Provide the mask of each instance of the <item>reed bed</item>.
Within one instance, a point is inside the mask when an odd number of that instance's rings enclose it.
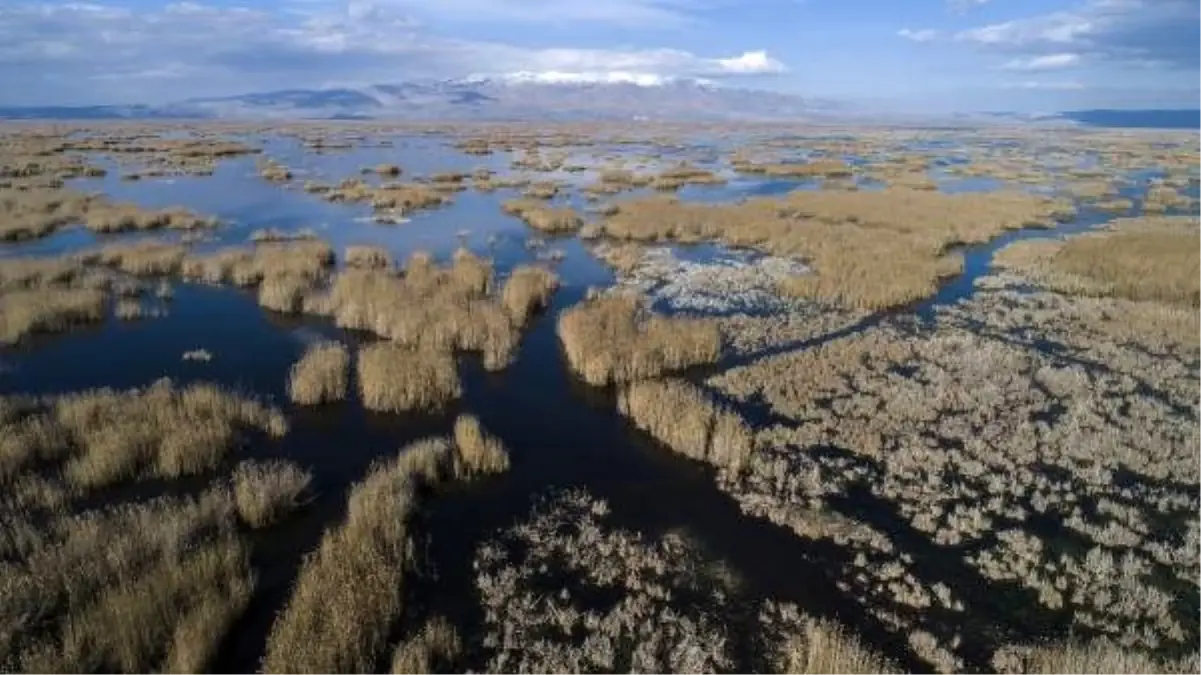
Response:
[[[62,462],[61,477],[73,489],[84,492],[138,477],[173,478],[211,470],[253,432],[279,437],[287,431],[286,421],[278,411],[209,384],[196,384],[181,388],[164,379],[144,389],[121,392],[103,388],[52,398],[19,425],[6,431],[6,445],[0,475],[8,475],[42,461]]]
[[[577,231],[583,224],[583,219],[572,207],[549,207],[532,199],[516,199],[506,201],[502,206],[504,213],[518,217],[531,227],[542,232],[553,234],[559,234]]]
[[[672,198],[656,197],[621,202],[617,212],[604,221],[606,236],[642,242],[673,241],[688,243],[716,240],[731,246],[753,248],[775,255],[808,261],[814,273],[787,279],[779,288],[785,294],[807,297],[859,309],[880,309],[905,304],[934,292],[942,279],[961,270],[961,259],[950,250],[956,245],[983,242],[1006,230],[1030,226],[1049,226],[1071,212],[1064,203],[1038,196],[1010,193],[979,193],[948,195],[920,190],[894,188],[876,192],[800,191],[783,198],[759,198],[732,205],[688,204]]]
[[[1062,241],[1016,242],[997,253],[994,262],[997,266],[1016,271],[1055,291],[1071,294],[1118,297],[1138,301],[1152,301],[1193,308],[1201,305],[1201,240],[1195,219],[1185,218],[1146,218],[1120,219],[1111,224],[1109,231],[1075,236]]]
[[[305,300],[305,311],[331,316],[340,327],[372,332],[407,348],[446,352],[458,350],[481,352],[486,369],[496,370],[508,365],[518,341],[518,327],[498,300],[488,294],[492,289],[492,270],[489,262],[465,251],[456,252],[451,266],[437,267],[427,254],[416,254],[409,259],[402,276],[388,271],[348,269],[337,275],[327,292]]]
[[[717,404],[701,389],[682,380],[670,379],[659,381],[638,381],[625,386],[619,393],[618,410],[640,428],[676,452],[738,474],[746,464],[754,447],[752,431],[738,414]]]
[[[358,245],[354,245],[346,247],[345,258],[346,266],[367,269],[387,269],[393,267],[393,259],[386,249],[378,246]]]
[[[326,341],[310,346],[300,360],[291,367],[288,384],[289,397],[294,403],[310,405],[343,400],[346,396],[348,389],[350,355],[346,347],[338,342]]]
[[[410,522],[418,511],[423,488],[485,472],[503,471],[509,466],[502,446],[480,429],[477,419],[464,416],[456,424],[456,447],[444,438],[427,438],[403,447],[393,459],[375,466],[367,476],[352,488],[345,523],[325,534],[319,547],[303,563],[291,597],[269,634],[262,672],[375,672],[384,655],[387,638],[405,610],[405,591],[414,581],[418,544]],[[431,665],[455,660],[461,647],[451,626],[435,618],[394,646],[391,662],[398,672],[427,672]]]
[[[235,507],[241,520],[253,528],[264,528],[275,523],[298,506],[300,497],[308,490],[312,480],[311,473],[292,462],[281,460],[260,461],[248,460],[240,463],[233,473],[232,486]]]
[[[413,349],[392,343],[378,343],[362,348],[358,358],[358,380],[363,405],[370,410],[390,412],[438,410],[461,395],[461,391],[454,359],[450,353],[426,349]]]
[[[0,563],[4,580],[0,616],[6,630],[0,636],[0,666],[30,672],[199,672],[209,667],[231,625],[247,606],[255,583],[247,548],[237,536],[232,499],[227,490],[211,490],[196,498],[170,498],[113,506],[45,521],[30,532],[19,553]],[[6,524],[30,526],[29,515],[9,513]]]
[[[586,301],[567,310],[560,317],[557,330],[572,369],[588,383],[597,386],[649,378],[691,366],[714,362],[721,354],[721,338],[716,324],[706,320],[646,316],[637,298],[623,295],[614,295]]]
[[[501,300],[506,310],[517,326],[524,325],[532,314],[545,308],[559,284],[558,277],[553,273],[542,268],[521,265],[515,268],[501,290]]]
[[[106,292],[95,289],[45,287],[7,291],[0,294],[0,344],[12,344],[31,334],[63,331],[74,325],[99,322],[104,319],[108,300]]]

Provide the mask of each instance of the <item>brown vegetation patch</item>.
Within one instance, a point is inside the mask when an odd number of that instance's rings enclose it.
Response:
[[[336,342],[322,342],[310,346],[300,360],[291,367],[288,384],[289,397],[293,402],[306,405],[310,405],[343,400],[346,395],[348,388],[349,353],[345,346]]]
[[[242,461],[233,472],[233,492],[236,509],[241,520],[253,528],[263,528],[275,523],[298,506],[298,500],[312,482],[312,475],[294,463],[282,460],[260,461]]]
[[[618,397],[618,411],[640,428],[676,452],[735,473],[741,471],[753,450],[754,440],[750,428],[738,414],[714,402],[712,398],[701,389],[683,380],[670,380],[633,382],[622,389]]]
[[[721,338],[715,324],[707,320],[647,316],[636,297],[617,295],[585,301],[560,314],[557,330],[572,369],[591,385],[604,385],[654,377],[674,370],[715,361],[721,353]]]
[[[549,207],[536,201],[528,199],[517,199],[504,202],[502,208],[505,213],[519,217],[531,227],[540,231],[553,234],[572,232],[580,228],[583,223],[582,217],[571,207]]]
[[[430,350],[413,349],[391,343],[377,343],[363,348],[358,355],[358,379],[363,405],[370,410],[397,412],[413,410],[422,411],[437,410],[458,397],[461,391],[454,359],[450,353]]]
[[[76,324],[102,321],[107,305],[107,295],[102,290],[79,288],[35,288],[9,291],[0,294],[0,344],[11,344],[32,333],[57,332]]]
[[[983,242],[1005,230],[1031,226],[1048,226],[1065,213],[1063,204],[1041,197],[1011,193],[973,193],[953,195],[902,189],[871,192],[800,191],[779,199],[761,198],[734,205],[700,205],[662,197],[625,201],[605,222],[605,233],[612,237],[642,241],[672,240],[686,243],[713,240],[740,247],[752,247],[777,256],[799,258],[808,262],[816,273],[787,279],[779,289],[786,294],[813,298],[854,308],[876,309],[903,304],[935,292],[941,279],[959,272],[961,259],[949,251],[954,245]]]
[[[802,163],[774,163],[758,164],[750,162],[734,160],[731,164],[735,170],[741,173],[764,175],[772,177],[845,177],[853,175],[853,167],[842,160],[832,159],[816,159]]]
[[[1196,308],[1201,304],[1201,239],[1195,217],[1120,219],[1111,224],[1110,231],[1076,236],[1063,240],[1045,240],[1014,243],[997,253],[993,263],[999,267],[1015,271],[1052,290],[1070,294],[1116,297],[1139,301],[1154,301]]]
[[[516,325],[523,326],[532,314],[546,307],[559,284],[558,276],[544,268],[521,265],[515,268],[504,285],[501,294],[501,301]]]
[[[392,267],[393,263],[391,256],[386,249],[378,246],[358,245],[353,245],[346,248],[345,259],[346,266],[367,269],[387,269]]]

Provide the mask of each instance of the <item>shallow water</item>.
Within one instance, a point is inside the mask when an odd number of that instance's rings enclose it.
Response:
[[[434,501],[425,517],[433,535],[429,555],[438,573],[418,594],[429,609],[446,614],[470,637],[481,619],[474,597],[471,562],[476,546],[489,534],[526,514],[534,498],[555,487],[582,487],[610,503],[615,523],[655,536],[675,528],[689,532],[712,557],[724,560],[746,583],[739,601],[750,603],[764,597],[795,601],[815,615],[837,616],[898,658],[905,653],[830,584],[823,566],[838,563],[843,552],[831,544],[808,543],[783,528],[743,516],[733,500],[718,490],[708,469],[659,447],[616,415],[612,391],[585,386],[568,372],[554,329],[558,313],[582,299],[588,287],[612,284],[613,276],[576,238],[547,238],[547,247],[564,252],[556,270],[564,282],[546,313],[537,318],[524,337],[516,361],[502,373],[485,373],[472,354],[462,357],[463,400],[434,417],[367,413],[355,399],[311,410],[289,405],[284,390],[288,370],[310,342],[331,337],[353,345],[372,338],[344,331],[319,318],[287,317],[262,310],[248,291],[175,283],[168,316],[130,322],[113,319],[63,335],[42,336],[0,354],[0,393],[50,394],[103,386],[133,388],[167,376],[182,382],[212,381],[267,398],[287,410],[293,426],[286,439],[249,450],[252,455],[287,456],[314,470],[318,498],[305,512],[269,534],[256,546],[255,561],[262,571],[258,595],[227,647],[220,668],[233,671],[255,668],[272,618],[285,598],[301,557],[342,514],[347,487],[365,474],[372,461],[423,435],[447,432],[456,412],[471,411],[511,449],[512,471],[471,485],[450,487]],[[532,234],[520,220],[501,214],[500,203],[517,191],[455,193],[453,206],[411,214],[410,222],[392,226],[370,223],[368,206],[331,204],[298,189],[269,184],[258,178],[254,157],[222,162],[213,176],[122,181],[114,170],[106,178],[77,181],[78,185],[151,207],[185,206],[226,220],[204,247],[243,243],[256,228],[273,227],[288,231],[311,227],[338,250],[349,244],[369,243],[384,247],[399,261],[421,248],[444,260],[460,245],[493,258],[499,277],[537,254],[525,244]],[[396,137],[393,145],[316,154],[289,139],[267,141],[265,151],[305,179],[332,181],[357,176],[360,168],[386,162],[401,164],[410,175],[488,166],[502,172],[510,159],[505,153],[476,158],[449,150],[443,137]],[[964,251],[964,272],[912,310],[921,318],[969,296],[997,250],[1018,239],[1061,236],[1095,227],[1114,215],[1086,211],[1073,222],[1052,230],[1019,230]],[[724,186],[689,186],[678,192],[681,199],[716,202],[814,187],[814,181],[736,179]],[[130,237],[109,238],[70,228],[44,240],[0,249],[5,254],[52,254]],[[719,245],[674,246],[678,258],[706,263],[732,255]],[[961,179],[943,189],[993,189],[988,179]],[[183,352],[203,348],[214,354],[210,362],[182,361]],[[1007,628],[1033,637],[1034,629],[1013,626]]]

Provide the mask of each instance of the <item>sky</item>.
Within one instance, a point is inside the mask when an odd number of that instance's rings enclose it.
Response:
[[[672,78],[701,78],[724,85],[767,89],[881,109],[912,112],[1010,110],[1029,112],[1093,108],[1198,107],[1201,17],[1197,0],[264,0],[32,2],[0,0],[0,105],[152,103],[289,88],[314,88],[446,78],[515,76],[553,80],[619,80],[650,84]]]

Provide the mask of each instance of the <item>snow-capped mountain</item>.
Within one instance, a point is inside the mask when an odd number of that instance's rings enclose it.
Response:
[[[726,87],[701,79],[670,78],[638,73],[613,72],[595,73],[521,72],[503,76],[312,89],[292,89],[210,98],[196,98],[164,105],[13,108],[0,109],[0,118],[204,118],[494,120],[548,119],[719,119],[800,120],[836,110],[837,105],[776,92]]]

